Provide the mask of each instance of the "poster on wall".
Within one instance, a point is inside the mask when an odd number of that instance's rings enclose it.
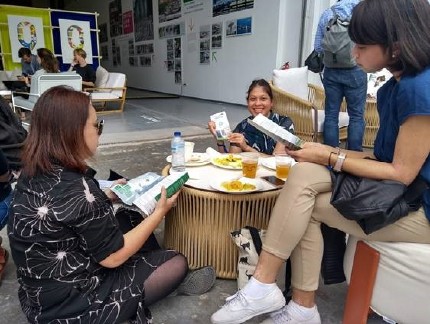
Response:
[[[239,1],[235,0],[213,0],[213,17],[220,16],[218,15],[223,15],[242,10],[254,8],[254,0],[243,0]]]
[[[226,36],[234,36],[247,35],[252,34],[252,17],[248,17],[244,18],[226,21]]]
[[[99,41],[100,43],[107,42],[108,40],[107,23],[103,23],[98,26],[99,32]]]
[[[159,23],[161,23],[175,19],[180,18],[181,16],[181,1],[183,0],[159,0]]]
[[[205,25],[200,27],[199,39],[200,57],[200,64],[210,64],[210,36],[211,26],[209,25]]]
[[[115,0],[109,3],[109,9],[110,31],[110,35],[111,37],[115,37],[121,35],[122,35],[122,9],[121,0]]]
[[[222,48],[222,23],[220,22],[221,23],[216,23],[212,24],[211,44],[211,48],[214,49],[218,49]]]
[[[135,42],[143,41],[148,40],[153,40],[154,38],[153,12],[152,0],[134,0],[134,4],[133,8],[134,18]]]
[[[134,29],[133,20],[133,13],[130,9],[130,11],[124,12],[122,15],[123,28],[123,32],[124,34],[128,34],[133,33],[133,27]]]
[[[183,35],[185,34],[185,24],[186,23],[182,22],[178,24],[167,25],[163,27],[159,27],[159,38],[164,38]]]
[[[18,51],[21,47],[25,47],[30,49],[34,55],[36,52],[37,48],[45,47],[45,43],[43,31],[43,22],[41,18],[25,16],[8,15],[9,36],[11,45],[12,54],[12,58],[13,62],[18,63],[22,61],[18,56]]]
[[[100,47],[100,55],[103,57],[100,59],[106,61],[109,60],[108,47],[107,45],[106,45]]]
[[[90,27],[90,23],[87,21],[83,21],[63,19],[59,19],[60,38],[61,44],[61,48],[63,63],[68,64],[72,63],[73,59],[73,51],[76,49],[82,49],[87,53],[86,62],[91,65],[93,59]]]

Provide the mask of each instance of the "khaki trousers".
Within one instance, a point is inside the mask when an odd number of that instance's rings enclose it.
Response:
[[[319,277],[323,252],[323,240],[319,224],[324,223],[331,227],[339,229],[347,233],[366,240],[404,242],[425,243],[430,244],[430,223],[427,219],[422,208],[416,212],[410,214],[394,223],[368,235],[366,235],[355,221],[347,220],[330,204],[331,192],[331,179],[330,174],[326,167],[312,163],[299,163],[292,168],[287,181],[278,198],[271,215],[267,234],[262,248],[267,252],[283,259],[291,257],[292,269],[292,287],[306,291],[315,291],[318,287]]]

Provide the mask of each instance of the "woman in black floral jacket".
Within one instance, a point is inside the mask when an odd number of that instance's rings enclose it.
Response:
[[[143,244],[152,238],[152,233],[177,199],[177,194],[167,199],[164,189],[154,212],[134,227],[125,228],[121,225],[131,221],[116,218],[110,201],[115,197],[112,192],[103,193],[96,180],[90,175],[85,161],[95,154],[103,124],[99,121],[87,95],[64,87],[55,87],[45,92],[36,103],[32,116],[31,128],[23,152],[23,167],[12,203],[8,226],[8,232],[13,259],[16,265],[19,284],[19,297],[23,311],[31,323],[119,323],[130,319],[137,323],[147,323],[151,316],[146,307],[166,296],[177,288],[187,274],[188,266],[184,256],[173,250],[149,249]]]

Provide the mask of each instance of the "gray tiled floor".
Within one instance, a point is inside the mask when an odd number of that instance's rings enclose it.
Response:
[[[105,131],[100,140],[101,144],[97,158],[92,163],[99,172],[96,177],[103,179],[107,177],[110,167],[128,177],[133,177],[148,171],[160,172],[165,163],[165,158],[169,153],[169,141],[173,130],[182,130],[187,137],[196,143],[195,151],[202,152],[205,148],[214,144],[214,140],[209,136],[206,126],[209,115],[222,110],[226,110],[232,127],[248,115],[246,107],[186,98],[177,99],[139,99],[129,100],[126,105],[125,112],[121,114],[102,116],[106,121]],[[222,305],[225,298],[236,291],[236,282],[232,280],[217,280],[213,290],[201,296],[171,296],[151,307],[154,317],[154,323],[177,324],[186,324],[190,323],[203,324],[209,323],[210,315]],[[6,269],[5,276],[0,288],[0,324],[13,323],[19,324],[26,323],[25,318],[20,308],[17,294],[16,269],[11,258]],[[317,293],[317,301],[323,322],[328,324],[341,323],[342,319],[344,301],[346,294],[346,283],[328,286],[321,285]],[[4,246],[8,249],[8,242],[5,228],[0,233],[4,240]],[[259,323],[262,317],[247,322],[252,324]],[[369,323],[382,323],[378,320],[371,319]]]

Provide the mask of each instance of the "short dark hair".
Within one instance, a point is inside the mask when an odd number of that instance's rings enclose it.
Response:
[[[18,50],[18,57],[21,58],[24,56],[31,56],[32,54],[29,48],[23,47]]]
[[[31,177],[38,173],[44,173],[52,171],[55,165],[59,165],[63,167],[81,172],[85,172],[87,168],[85,161],[92,155],[90,150],[86,144],[84,136],[84,130],[89,114],[90,99],[88,95],[66,86],[58,86],[45,91],[35,104],[32,114],[29,135],[25,141],[22,156],[23,167],[22,172],[27,176]]]
[[[273,100],[273,94],[269,83],[264,79],[254,79],[248,89],[246,99],[248,100],[251,92],[254,88],[258,86],[263,88],[265,92],[269,95],[270,99]]]
[[[395,53],[395,59],[388,67],[393,70],[400,71],[404,74],[415,74],[423,70],[430,65],[430,5],[428,0],[365,0],[359,2],[354,8],[348,31],[350,37],[355,43],[365,45],[381,45],[388,50],[388,53],[391,57]]]

